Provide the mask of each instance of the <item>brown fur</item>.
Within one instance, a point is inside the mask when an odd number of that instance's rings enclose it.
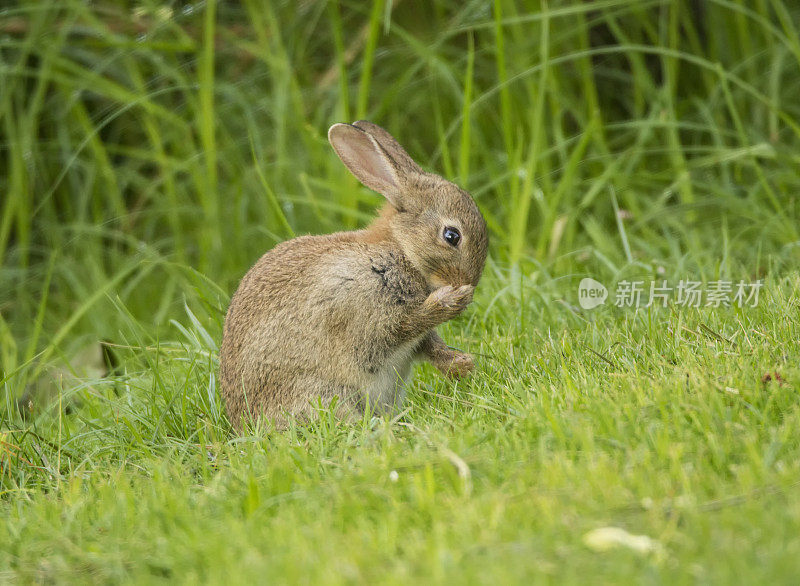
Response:
[[[222,393],[232,423],[240,429],[243,419],[269,418],[278,427],[285,427],[287,415],[303,418],[312,416],[317,399],[327,406],[337,396],[338,412],[344,416],[360,412],[368,401],[373,411],[387,412],[402,401],[403,387],[415,359],[426,358],[447,376],[463,376],[473,368],[472,356],[450,349],[435,332],[436,326],[458,315],[469,304],[484,267],[488,244],[485,222],[472,198],[460,188],[436,175],[424,172],[383,128],[361,120],[353,125],[336,124],[329,130],[329,140],[346,166],[366,185],[382,193],[388,200],[375,221],[364,230],[319,236],[305,236],[283,242],[264,254],[244,277],[231,301],[225,322],[220,359]],[[463,237],[456,249],[441,238],[444,225],[458,227]]]

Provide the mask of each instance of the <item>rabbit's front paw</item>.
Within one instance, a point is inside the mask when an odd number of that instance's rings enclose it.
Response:
[[[430,294],[421,305],[412,310],[401,325],[400,332],[402,339],[408,340],[422,335],[439,325],[459,315],[472,300],[474,287],[469,285],[458,287],[444,286],[437,289]]]
[[[475,286],[465,285],[455,288],[448,285],[437,289],[430,294],[427,300],[429,307],[444,317],[444,321],[451,319],[462,312],[472,300]]]

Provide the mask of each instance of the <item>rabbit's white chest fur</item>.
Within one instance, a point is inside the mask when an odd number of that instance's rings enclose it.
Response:
[[[380,412],[402,404],[405,394],[405,385],[410,381],[412,368],[419,340],[412,340],[401,345],[392,352],[386,361],[371,378],[364,388],[366,396],[368,397],[371,408]]]

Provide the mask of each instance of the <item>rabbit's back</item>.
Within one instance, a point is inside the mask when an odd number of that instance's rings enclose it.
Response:
[[[223,395],[232,421],[238,425],[241,416],[263,414],[280,423],[283,411],[299,414],[307,413],[313,400],[319,396],[326,404],[334,396],[361,404],[368,395],[372,407],[385,407],[394,402],[399,380],[407,376],[419,340],[408,340],[398,344],[392,337],[404,313],[424,299],[427,294],[425,283],[399,251],[388,242],[364,242],[359,237],[363,234],[346,232],[327,236],[306,236],[281,243],[263,256],[245,276],[233,297],[226,319],[221,352],[221,379]]]

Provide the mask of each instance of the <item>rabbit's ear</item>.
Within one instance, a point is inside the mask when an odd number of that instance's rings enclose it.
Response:
[[[395,162],[399,166],[406,171],[420,173],[424,172],[419,166],[408,154],[393,136],[387,131],[381,127],[371,122],[364,120],[353,122],[353,125],[372,135]]]
[[[351,173],[365,185],[383,195],[394,206],[399,210],[403,210],[399,170],[396,164],[372,135],[355,126],[340,123],[332,126],[327,133],[329,141],[339,157]]]

